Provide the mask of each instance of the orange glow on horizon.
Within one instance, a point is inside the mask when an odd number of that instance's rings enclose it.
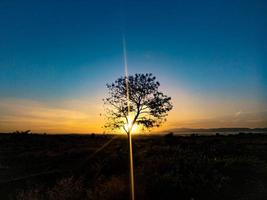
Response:
[[[23,99],[12,99],[8,98],[0,100],[0,132],[8,132],[28,130],[37,133],[105,133],[103,132],[112,133],[111,131],[106,131],[102,128],[104,123],[104,118],[99,114],[104,112],[100,95],[91,98],[67,99],[57,102],[46,102]],[[220,100],[212,99],[206,99],[206,97],[196,97],[180,90],[177,96],[174,91],[169,95],[173,97],[174,109],[170,112],[166,122],[160,127],[152,130],[152,132],[159,132],[179,128],[207,128],[230,127],[245,127],[254,128],[266,126],[267,117],[263,115],[264,105],[244,100],[241,102],[237,100],[227,99]],[[142,134],[142,127],[137,125],[133,127],[133,133]],[[126,132],[125,131],[121,129],[114,133],[121,134]]]
[[[127,116],[128,123],[126,122],[125,122],[124,129],[123,129],[122,127],[122,130],[125,134],[125,131],[124,130],[125,128],[126,131],[130,131],[128,130],[131,129],[131,134],[138,133],[139,126],[135,123],[134,125],[133,122],[134,118],[133,114],[129,114],[131,115]]]

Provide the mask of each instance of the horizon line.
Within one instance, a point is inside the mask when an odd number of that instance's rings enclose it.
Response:
[[[183,127],[179,128],[176,128],[163,130],[159,131],[143,132],[135,133],[134,135],[156,134],[166,134],[166,132],[178,132],[179,134],[179,130],[182,134],[182,132],[199,131],[211,131],[222,130],[220,131],[227,130],[237,130],[235,131],[242,130],[262,130],[267,131],[267,127],[253,127],[255,128],[247,127],[227,127],[207,128],[194,128]],[[48,132],[42,131],[44,132],[36,131],[32,131],[28,129],[29,130],[17,130],[13,131],[5,132],[0,131],[0,134],[10,134],[18,132],[18,133],[21,132],[21,133],[26,132],[33,134],[43,134],[62,135],[60,134],[73,135],[75,134],[80,135],[93,135],[91,134],[100,135],[124,135],[123,133],[119,133],[105,132],[107,133],[101,132],[103,133],[97,132]]]

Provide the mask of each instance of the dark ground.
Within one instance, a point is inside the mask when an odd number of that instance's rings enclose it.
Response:
[[[208,199],[241,200],[267,200],[267,135],[240,134],[233,136],[195,136],[181,137],[169,135],[163,136],[138,137],[133,139],[136,191],[136,199],[141,200],[171,199],[188,200]],[[97,200],[123,200],[129,198],[128,161],[128,150],[126,138],[116,137],[104,148],[99,151],[96,150],[110,140],[112,136],[66,135],[9,134],[0,134],[0,199],[39,200],[47,199],[72,200],[80,199]]]

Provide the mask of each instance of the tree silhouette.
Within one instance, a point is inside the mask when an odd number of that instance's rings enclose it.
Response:
[[[105,128],[113,130],[118,129],[122,129],[129,135],[135,125],[140,125],[144,129],[150,129],[154,127],[159,127],[165,120],[166,122],[167,112],[172,109],[171,98],[165,95],[159,91],[160,82],[156,81],[156,77],[149,73],[144,74],[135,74],[134,76],[122,77],[118,78],[114,83],[107,84],[108,92],[108,97],[104,99],[106,120]]]

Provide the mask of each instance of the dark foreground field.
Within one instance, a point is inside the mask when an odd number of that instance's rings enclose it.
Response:
[[[210,199],[267,200],[267,136],[259,135],[212,136],[177,137],[171,135],[167,136],[135,137],[133,143],[136,187],[136,199],[143,200],[167,199],[192,200],[201,199],[205,200]],[[80,200],[84,199],[93,200],[123,200],[129,198],[128,173],[128,151],[126,138],[117,137],[110,141],[111,136],[51,135],[19,134],[0,134],[0,199],[39,200],[47,199],[52,200]],[[106,143],[103,149],[98,149]]]

